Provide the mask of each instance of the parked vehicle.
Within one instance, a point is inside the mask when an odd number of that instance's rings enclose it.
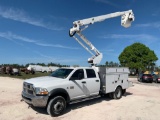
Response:
[[[20,75],[20,73],[19,69],[15,68],[12,69],[12,74],[15,75]]]
[[[140,74],[138,77],[138,81],[143,82],[148,82],[152,83],[153,82],[153,78],[151,74]]]
[[[122,96],[126,91],[126,89],[132,86],[132,82],[128,81],[129,68],[112,68],[100,67],[96,68],[84,67],[79,67],[77,68],[60,68],[58,69],[49,76],[35,78],[29,79],[24,81],[23,85],[22,98],[25,102],[36,107],[47,107],[47,111],[51,116],[55,116],[59,115],[63,113],[65,109],[67,104],[75,103],[99,97],[101,97],[101,95],[109,94],[111,98],[118,99],[120,99]]]
[[[131,76],[135,76],[137,73],[136,69],[128,69],[130,70],[130,74]]]
[[[6,74],[6,67],[5,66],[1,66],[0,69],[0,74]]]
[[[153,74],[153,80],[155,83],[159,83],[160,81],[160,74],[156,75],[157,74]]]
[[[2,66],[0,69],[0,73],[2,74],[15,75],[20,75],[20,73],[19,69],[15,68],[12,68],[12,66]]]
[[[12,75],[13,72],[13,68],[11,66],[7,66],[6,69],[6,74],[11,75]]]
[[[41,72],[42,70],[42,66],[38,65],[29,65],[27,68],[28,72],[29,71]]]
[[[54,66],[49,66],[48,68],[48,66],[34,65],[29,65],[27,68],[27,70],[31,71],[32,70],[36,72],[43,72],[41,73],[47,72],[51,72],[56,70],[57,69],[59,68]]]

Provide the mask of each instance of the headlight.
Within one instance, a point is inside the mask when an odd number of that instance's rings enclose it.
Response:
[[[36,95],[48,95],[48,92],[46,88],[34,88]]]

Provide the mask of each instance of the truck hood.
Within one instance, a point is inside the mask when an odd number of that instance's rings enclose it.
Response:
[[[58,78],[50,76],[45,76],[43,77],[39,77],[28,79],[23,82],[26,82],[32,84],[36,87],[43,87],[43,88],[55,85],[56,84],[60,84],[65,81],[66,81],[66,79]]]

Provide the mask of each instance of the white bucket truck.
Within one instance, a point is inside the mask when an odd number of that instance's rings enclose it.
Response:
[[[90,99],[96,98],[109,93],[110,97],[116,99],[120,99],[121,97],[125,92],[128,87],[132,86],[132,83],[128,81],[128,76],[129,72],[128,68],[106,68],[100,67],[96,68],[86,67],[78,67],[76,68],[60,68],[58,69],[49,76],[34,78],[26,80],[23,84],[23,88],[22,97],[25,102],[36,107],[47,107],[47,111],[51,116],[55,116],[59,115],[63,113],[68,103],[69,104],[74,103]]]
[[[29,79],[24,81],[23,86],[22,97],[25,102],[36,107],[46,107],[48,113],[52,116],[57,116],[63,113],[66,108],[69,104],[78,102],[99,97],[108,93],[110,97],[116,99],[120,99],[126,91],[126,89],[132,86],[132,82],[128,81],[129,69],[121,67],[114,68],[102,67],[94,67],[99,64],[103,56],[102,55],[81,33],[87,26],[96,22],[100,22],[106,19],[115,17],[122,16],[122,20],[121,24],[125,27],[129,27],[132,21],[134,21],[134,16],[131,9],[130,11],[119,12],[113,13],[106,15],[99,16],[73,22],[74,26],[70,30],[69,35],[74,38],[79,43],[88,51],[94,56],[88,59],[88,62],[91,63],[92,67],[86,67],[60,68],[56,70],[49,76],[35,78]],[[85,43],[90,46],[92,50],[97,54],[95,55],[85,46],[79,41],[77,37],[73,36],[77,33],[80,37]],[[85,26],[82,30],[80,26]]]

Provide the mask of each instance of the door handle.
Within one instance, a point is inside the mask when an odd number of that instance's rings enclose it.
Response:
[[[96,80],[96,82],[99,82],[99,80]]]
[[[86,81],[82,81],[82,83],[86,83]]]

